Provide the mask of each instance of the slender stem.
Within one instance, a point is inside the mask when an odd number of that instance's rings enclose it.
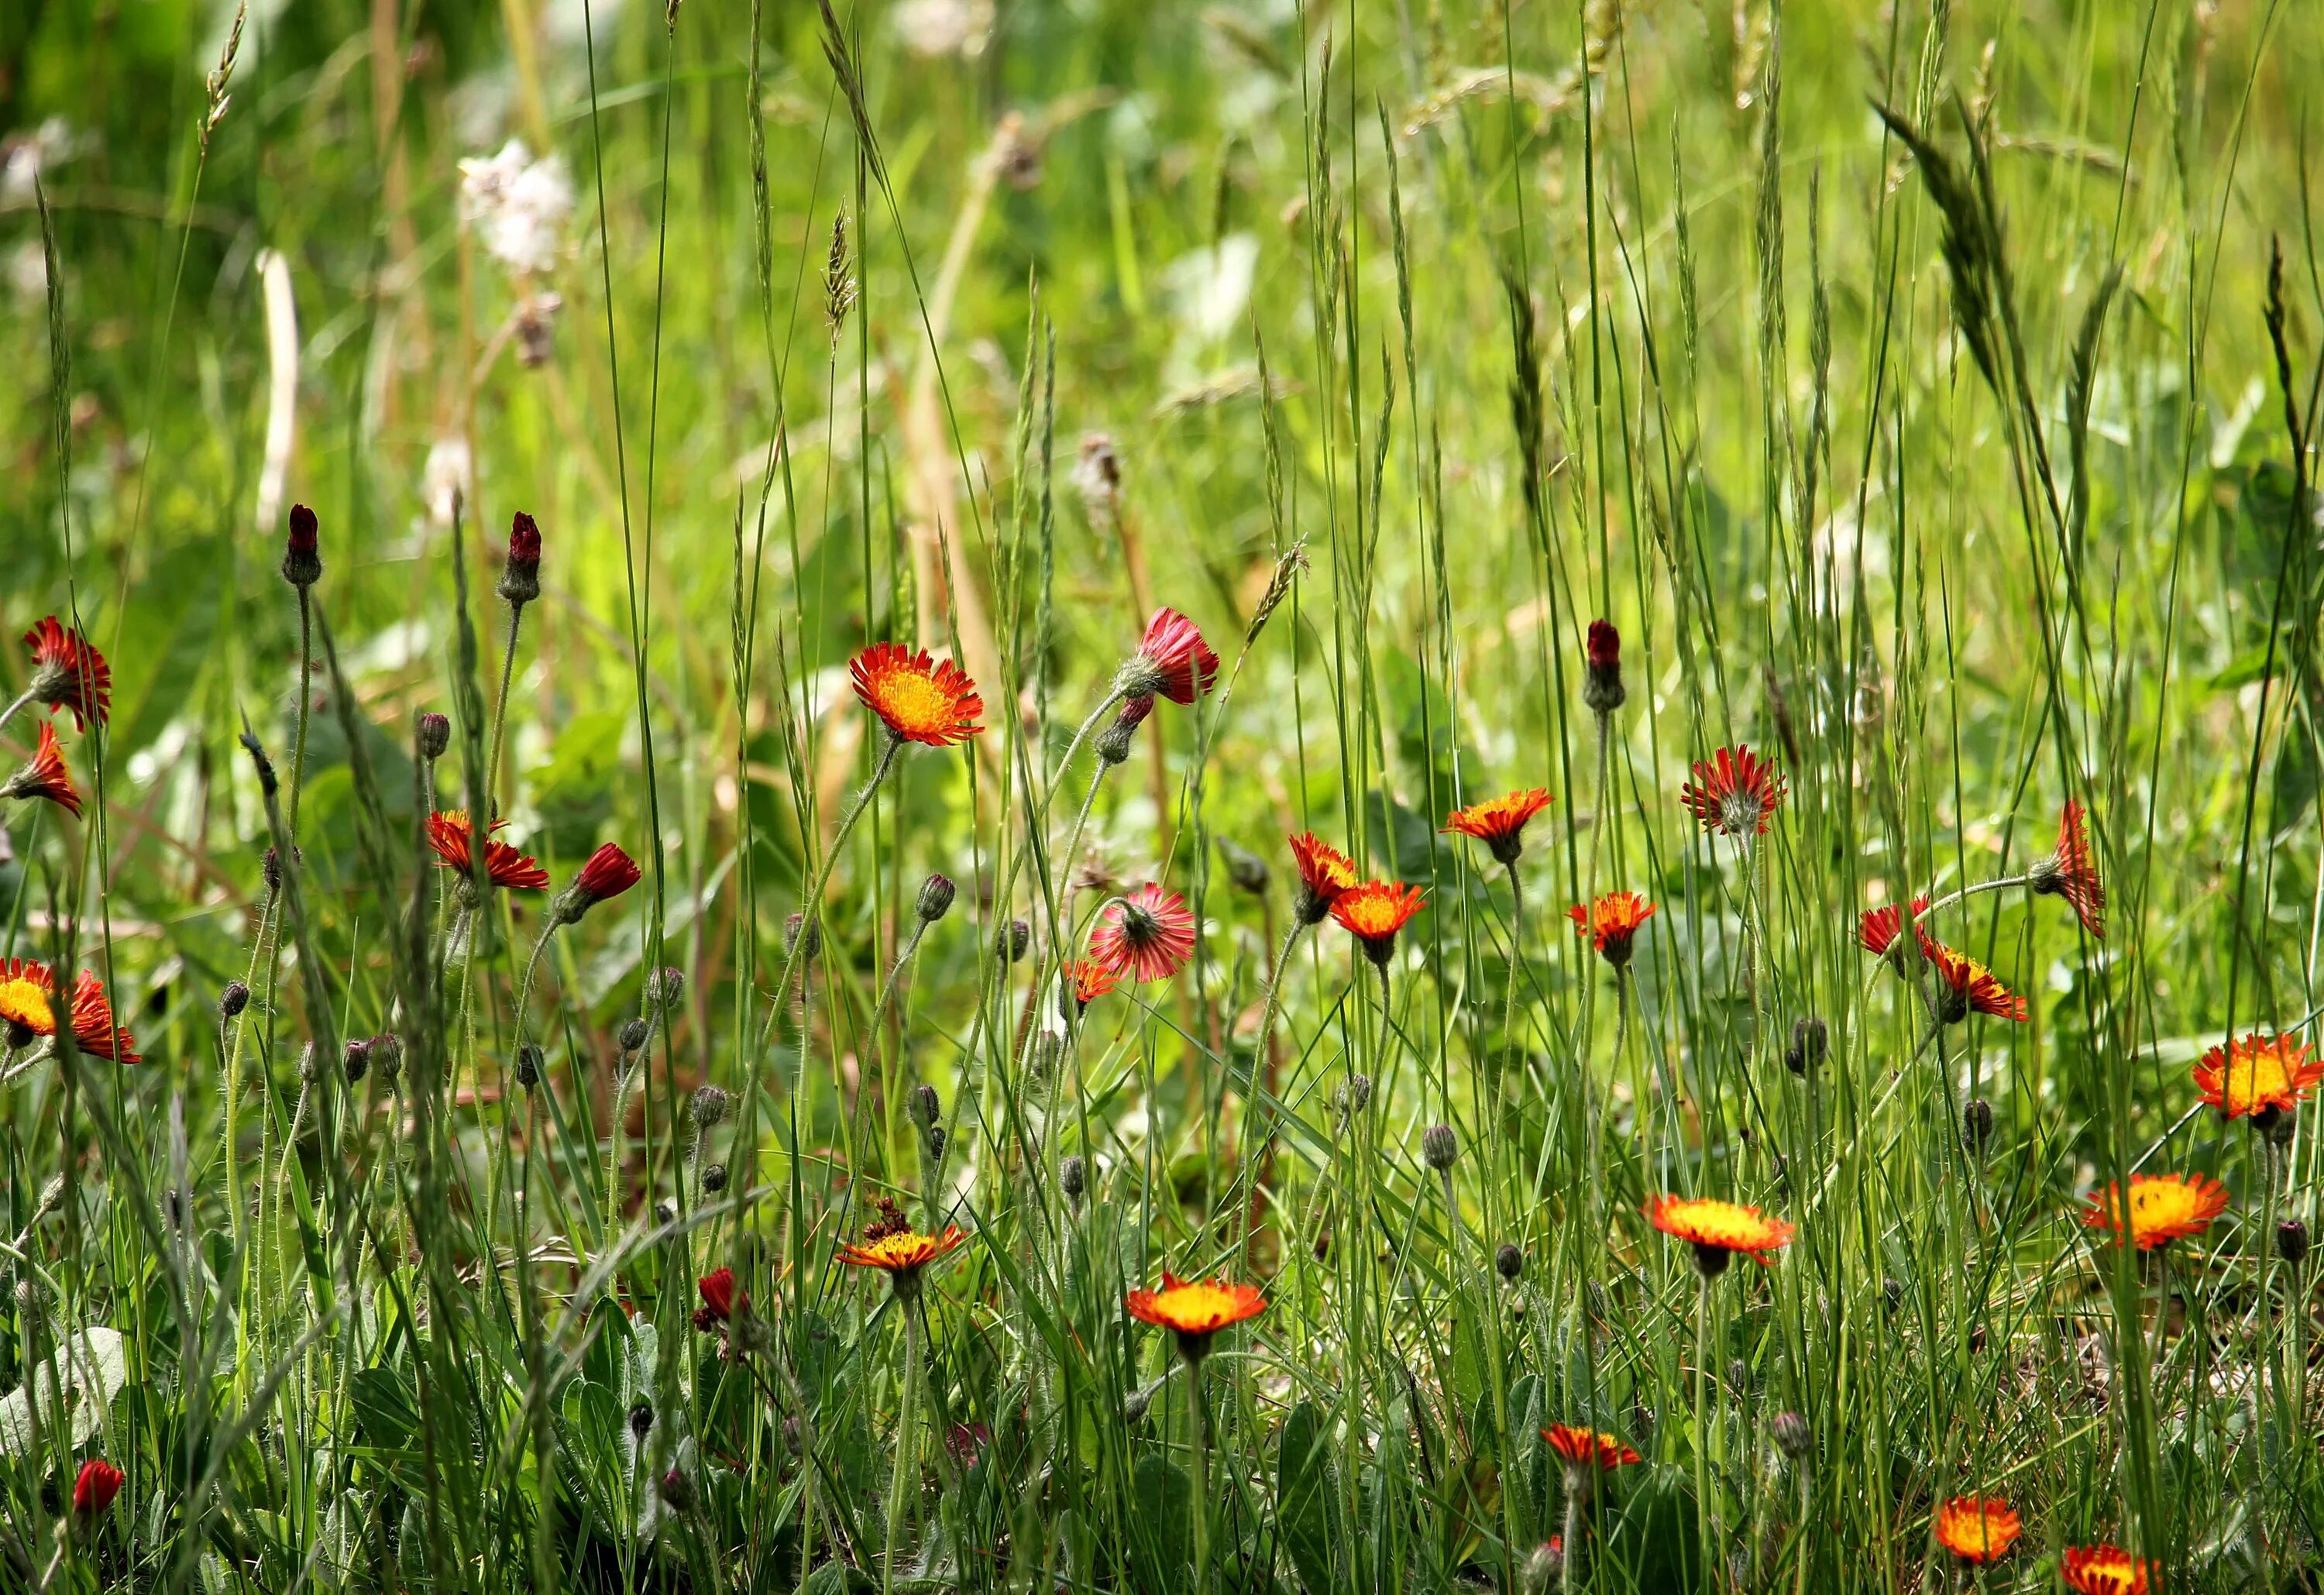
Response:
[[[29,686],[25,691],[0,711],[0,728],[4,728],[23,707],[33,700],[34,688]]]
[[[1916,915],[1912,914],[1907,904],[1908,931],[1914,925],[1928,919],[1939,912],[1960,903],[1976,894],[2030,885],[2032,878],[2026,875],[1996,878],[1996,879],[1967,886],[1932,902]]]
[[[906,1345],[906,1363],[900,1395],[896,1453],[885,1531],[886,1540],[881,1575],[882,1595],[892,1595],[900,1526],[911,1498],[908,1491],[916,1481],[918,1471],[916,1452],[918,1413],[922,1351],[918,1317],[910,1303],[899,1300],[897,1305],[903,1308]]]
[[[488,806],[497,805],[497,772],[505,740],[508,707],[523,605],[512,604],[495,709],[493,741],[488,759],[484,798]],[[472,824],[481,828],[489,822],[490,816],[472,816]]]
[[[1564,1471],[1565,1498],[1563,1524],[1563,1561],[1560,1588],[1565,1591],[1579,1588],[1583,1577],[1583,1518],[1591,1477],[1582,1466],[1569,1464]]]
[[[903,743],[900,738],[883,732],[881,751],[872,773],[844,810],[830,844],[826,847],[801,901],[801,912],[812,917],[818,912],[822,897],[844,845],[893,766]],[[805,922],[787,954],[766,1027],[770,1036],[778,1019],[787,1009],[792,982],[811,937]]]
[[[1202,1358],[1189,1358],[1188,1388],[1195,1422],[1194,1499],[1194,1595],[1206,1595],[1209,1573],[1211,1494],[1209,1483],[1209,1466],[1212,1443],[1211,1423],[1206,1397]]]
[[[916,915],[914,928],[896,958],[880,991],[865,1029],[867,1035],[876,1037],[906,973],[919,946],[929,923]]]
[[[2264,1219],[2259,1231],[2255,1259],[2258,1353],[2254,1361],[2253,1410],[2255,1433],[2265,1434],[2270,1422],[2268,1414],[2270,1385],[2274,1381],[2272,1288],[2278,1192],[2273,1148],[2264,1132],[2251,1138],[2260,1163],[2264,1191]],[[2249,1550],[2259,1589],[2271,1588],[2264,1524],[2275,1458],[2291,1437],[2289,1430],[2282,1430],[2274,1442],[2257,1447],[2256,1489],[2248,1520]]]
[[[294,742],[290,765],[288,830],[295,846],[302,789],[312,685],[311,608],[310,588],[303,585],[298,587],[300,632],[300,691],[295,717]],[[287,869],[290,860],[281,861]]]
[[[1711,1277],[1698,1271],[1696,1350],[1697,1370],[1694,1420],[1694,1465],[1698,1515],[1698,1554],[1707,1561],[1714,1553],[1713,1513],[1709,1492],[1708,1456],[1710,1438],[1709,1387],[1711,1350],[1710,1330]]]

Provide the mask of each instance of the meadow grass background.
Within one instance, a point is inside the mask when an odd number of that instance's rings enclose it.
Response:
[[[76,0],[0,16],[1,621],[77,614],[116,673],[110,727],[66,744],[90,815],[0,807],[0,953],[103,973],[146,1061],[43,1064],[7,1084],[0,1388],[72,1387],[9,1409],[0,1587],[56,1590],[1010,1588],[1428,1590],[1526,1584],[1537,1544],[1581,1527],[1586,1590],[1939,1590],[1964,1578],[1928,1537],[1946,1496],[2006,1495],[2028,1533],[1975,1588],[2050,1590],[2060,1549],[2109,1539],[2153,1559],[2159,1590],[2312,1589],[2323,1574],[2311,1273],[2271,1260],[2276,1219],[2312,1217],[2318,1154],[2304,1116],[2285,1153],[2195,1107],[2189,1065],[2229,1031],[2311,1032],[2323,885],[2311,110],[2324,46],[2313,0],[2218,6],[1131,3],[273,5]],[[442,804],[491,801],[560,883],[600,841],[626,844],[647,879],[550,943],[523,1019],[547,1065],[531,1092],[512,1075],[540,899],[505,892],[461,948],[419,844],[415,715],[455,716]],[[1975,1019],[1925,1047],[1920,1008],[1854,946],[1859,910],[2022,871],[2084,802],[2111,899],[2102,944],[2047,898],[1975,896],[1936,927],[2032,1000],[2029,1023]],[[907,756],[835,859],[815,956],[790,959],[786,926],[875,753],[844,667],[885,638],[958,657],[988,705],[972,751]],[[1110,892],[1154,879],[1189,898],[1203,936],[1178,979],[1102,999],[1064,1043],[1039,1043],[1054,967]],[[1265,1061],[1266,986],[1291,921],[1286,834],[1310,828],[1428,895],[1387,984],[1330,924],[1294,945]],[[1221,691],[1159,712],[1102,785],[1067,744],[1160,604],[1192,615],[1227,662]],[[2091,1245],[2076,1207],[2133,1167],[2225,1179],[2228,1214],[2160,1267]],[[1164,1269],[1259,1282],[1270,1305],[1204,1367],[1211,1448],[1166,1335],[1125,1322],[1120,1296]],[[971,1240],[929,1275],[923,1393],[889,1291],[834,1259],[885,1194]],[[519,272],[461,203],[462,168],[515,139],[562,159],[572,205]],[[1638,1209],[1664,1189],[1757,1202],[1799,1226],[1792,1247],[1708,1288]],[[1688,761],[1742,741],[1776,759],[1791,798],[1750,862],[1678,807]],[[1455,804],[1537,784],[1556,795],[1510,878],[1437,826]],[[1656,900],[1623,1000],[1562,911],[1618,886]],[[1577,1517],[1541,1425],[1594,1424],[1639,1450]],[[548,553],[513,651],[493,585],[513,512],[538,516]],[[1618,624],[1629,696],[1604,745],[1581,698],[1584,625]],[[758,1306],[731,1360],[689,1326],[697,1276],[729,1265]],[[323,527],[306,696],[298,600],[275,572],[292,501]],[[236,740],[247,724],[296,792],[294,891],[269,889],[261,855],[292,834]],[[875,1017],[928,871],[962,889]],[[101,1454],[128,1475],[111,1512],[74,1526],[73,1470]],[[394,1029],[404,1074],[345,1081],[339,1042]],[[1829,1058],[1803,1077],[1781,1056],[1802,1018],[1827,1022]],[[697,1147],[688,1100],[706,1083],[737,1098]],[[619,1078],[620,1027],[651,1012],[650,1061]],[[1423,1126],[1456,1129],[1449,1181],[1423,1165]],[[938,1099],[942,1156],[912,1117],[918,1083]],[[1037,927],[1023,963],[992,956],[1013,917]]]

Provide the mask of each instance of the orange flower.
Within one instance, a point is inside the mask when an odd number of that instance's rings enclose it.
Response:
[[[34,624],[22,638],[32,652],[34,668],[27,696],[52,710],[69,706],[74,714],[77,730],[86,732],[88,717],[102,724],[108,720],[112,683],[109,666],[104,658],[76,629],[65,626],[52,614]]]
[[[1499,797],[1452,812],[1443,830],[1446,833],[1458,833],[1486,842],[1494,858],[1504,864],[1512,864],[1521,853],[1521,834],[1526,825],[1554,800],[1545,789],[1536,788]]]
[[[58,805],[78,818],[82,812],[82,800],[73,784],[51,723],[43,721],[39,727],[36,751],[32,758],[0,786],[0,798],[27,800],[44,798]]]
[[[2067,1587],[2080,1595],[2147,1595],[2150,1563],[2109,1543],[2097,1545],[2069,1547],[2062,1554],[2059,1572]]]
[[[1267,1305],[1258,1287],[1249,1285],[1230,1286],[1220,1280],[1199,1282],[1181,1280],[1165,1269],[1160,1290],[1136,1289],[1124,1297],[1125,1311],[1139,1321],[1175,1332],[1182,1356],[1195,1362],[1207,1353],[1212,1337],[1222,1330],[1258,1315]]]
[[[1424,894],[1416,887],[1374,880],[1347,889],[1331,903],[1331,917],[1354,936],[1373,963],[1384,966],[1391,956],[1397,934],[1422,908]]]
[[[1715,830],[1733,837],[1765,834],[1769,828],[1769,819],[1786,796],[1782,774],[1742,744],[1732,750],[1718,749],[1713,761],[1698,761],[1692,766],[1692,781],[1682,787],[1682,801],[1707,831]]]
[[[984,729],[975,722],[984,706],[970,678],[951,660],[937,661],[924,649],[913,654],[894,642],[881,642],[858,653],[850,663],[850,675],[858,698],[879,717],[894,738],[941,747],[957,744]]]
[[[1945,1023],[1960,1023],[1973,1010],[2021,1022],[2030,1017],[2026,998],[2010,993],[1987,969],[1967,955],[1933,940],[1923,950],[1933,963],[1939,978],[1937,999],[1939,1018]]]
[[[1059,973],[1076,1011],[1096,999],[1116,989],[1117,978],[1113,971],[1093,960],[1077,958],[1067,962]]]
[[[2212,1047],[2194,1066],[2193,1079],[2203,1102],[2230,1120],[2273,1110],[2294,1111],[2324,1074],[2324,1060],[2311,1058],[2309,1047],[2285,1036],[2264,1037],[2255,1032],[2230,1044]]]
[[[1602,1471],[1643,1461],[1638,1452],[1611,1434],[1587,1428],[1555,1424],[1540,1431],[1541,1436],[1572,1468],[1595,1466]]]
[[[53,977],[46,966],[30,960],[10,959],[0,962],[0,1032],[4,1030],[9,1048],[27,1046],[35,1037],[54,1035],[56,1025],[51,1000],[55,991]]]
[[[1567,910],[1579,934],[1591,937],[1591,946],[1617,969],[1624,968],[1632,958],[1632,941],[1637,930],[1655,911],[1655,905],[1632,890],[1603,894],[1586,908],[1575,904]]]
[[[512,846],[492,839],[491,834],[503,828],[507,822],[495,820],[488,829],[484,862],[492,885],[521,889],[543,889],[550,883],[547,872],[531,857],[521,854]],[[426,823],[428,841],[444,864],[467,878],[472,870],[471,853],[472,826],[466,815],[459,810],[433,813]]]
[[[2105,892],[2084,830],[2085,809],[2079,802],[2070,799],[2063,807],[2056,848],[2053,853],[2036,862],[2029,872],[2034,892],[2064,897],[2085,928],[2094,939],[2104,940]]]
[[[1768,1253],[1784,1247],[1794,1233],[1791,1224],[1762,1214],[1758,1208],[1708,1198],[1689,1198],[1665,1194],[1648,1202],[1644,1212],[1654,1228],[1693,1246],[1698,1267],[1707,1278],[1723,1272],[1738,1251],[1765,1266]]]
[[[84,969],[76,981],[69,1019],[76,1044],[83,1054],[124,1064],[137,1064],[143,1060],[135,1051],[134,1038],[128,1031],[115,1025],[114,1013],[101,983],[93,974]]]
[[[2006,1555],[2024,1530],[2018,1514],[2001,1498],[1959,1497],[1945,1501],[1936,1515],[1932,1529],[1940,1545],[1967,1563],[1987,1563]]]
[[[2218,1181],[2203,1175],[2188,1176],[2173,1174],[2156,1176],[2132,1175],[2126,1216],[2129,1240],[2140,1250],[2154,1249],[2175,1239],[2200,1236],[2227,1206],[2229,1194]],[[2118,1186],[2110,1183],[2102,1194],[2094,1194],[2080,1218],[2085,1226],[2122,1235],[2125,1217]]]
[[[897,1289],[905,1290],[917,1284],[921,1268],[961,1246],[966,1238],[957,1227],[948,1226],[942,1233],[932,1236],[908,1230],[888,1232],[860,1246],[842,1243],[837,1251],[838,1259],[855,1266],[878,1269],[888,1274]]]
[[[1295,911],[1303,925],[1314,925],[1325,917],[1338,897],[1358,883],[1352,861],[1310,833],[1303,833],[1287,838],[1298,868],[1301,882]]]

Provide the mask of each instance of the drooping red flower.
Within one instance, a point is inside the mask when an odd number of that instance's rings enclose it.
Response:
[[[1287,838],[1301,878],[1295,908],[1300,922],[1308,926],[1319,923],[1329,912],[1333,900],[1358,882],[1355,868],[1350,858],[1310,833],[1302,833]]]
[[[1116,975],[1142,982],[1160,981],[1174,976],[1192,954],[1195,942],[1195,919],[1182,896],[1149,882],[1105,906],[1089,943],[1090,956]]]
[[[1887,956],[1896,945],[1902,933],[1904,911],[1899,905],[1890,904],[1864,913],[1860,916],[1858,939],[1863,948],[1877,956]],[[1935,945],[1920,918],[1928,907],[1929,899],[1924,894],[1912,899],[1911,912],[1914,920],[1917,938],[1925,956],[1933,956],[1932,950]]]
[[[1592,948],[1618,970],[1627,966],[1633,955],[1633,938],[1645,921],[1655,912],[1656,906],[1634,891],[1625,890],[1602,894],[1590,906],[1573,905],[1567,911],[1579,934],[1591,937]]]
[[[110,1507],[122,1487],[124,1475],[105,1460],[92,1458],[83,1463],[77,1476],[72,1497],[73,1510],[78,1517],[92,1517],[103,1513]]]
[[[2037,862],[2030,871],[2031,888],[2036,894],[2059,895],[2066,899],[2092,939],[2104,940],[2105,892],[2085,831],[2086,811],[2079,802],[2069,798],[2061,812],[2057,845],[2053,853]]]
[[[561,924],[577,921],[595,904],[620,895],[636,885],[641,877],[640,867],[619,845],[609,843],[601,845],[586,862],[573,882],[557,900],[555,916]]]
[[[1960,1023],[1971,1010],[2024,1023],[2030,1016],[2026,998],[2011,993],[1987,968],[1969,955],[1932,940],[1924,950],[1938,974],[1937,1000],[1939,1018],[1945,1023]]]
[[[22,639],[32,654],[33,672],[30,687],[32,698],[52,710],[68,706],[74,714],[77,730],[85,732],[90,717],[101,724],[108,721],[112,684],[109,666],[101,653],[76,629],[65,626],[56,615],[49,615],[31,627]]]
[[[1418,913],[1424,903],[1424,894],[1419,888],[1396,882],[1371,880],[1346,890],[1333,900],[1330,911],[1334,920],[1357,939],[1368,957],[1383,967],[1392,955],[1397,933]]]
[[[881,642],[858,653],[850,663],[852,684],[859,698],[898,739],[939,747],[957,744],[984,729],[976,722],[984,706],[970,678],[953,661],[935,659],[925,649],[914,653],[893,642]]]
[[[86,969],[77,977],[70,1012],[70,1024],[78,1047],[83,1054],[130,1065],[143,1061],[135,1049],[134,1037],[126,1029],[115,1027],[114,1011],[100,981]]]
[[[78,818],[82,811],[82,799],[72,781],[51,722],[42,721],[39,726],[36,751],[32,759],[0,786],[0,797],[23,800],[45,799],[57,805]]]
[[[1149,622],[1138,652],[1123,674],[1132,696],[1158,694],[1180,705],[1191,705],[1213,686],[1220,664],[1219,657],[1205,644],[1194,622],[1178,612],[1167,606],[1157,611]]]
[[[536,861],[491,836],[507,824],[495,819],[489,828],[484,846],[485,871],[492,884],[507,888],[535,890],[548,887],[550,878]],[[466,876],[472,871],[471,846],[472,826],[465,811],[442,811],[430,816],[426,825],[429,844],[445,865]]]
[[[703,1305],[693,1315],[695,1328],[706,1332],[717,1324],[730,1322],[737,1312],[747,1314],[752,1304],[747,1289],[738,1289],[732,1268],[723,1267],[697,1279],[697,1287]]]
[[[1494,859],[1505,864],[1512,863],[1521,853],[1524,826],[1554,800],[1545,789],[1537,788],[1504,795],[1452,812],[1443,831],[1464,834],[1486,842]]]
[[[1763,835],[1770,827],[1770,819],[1787,794],[1783,776],[1771,762],[1761,759],[1744,744],[1732,749],[1720,748],[1711,761],[1698,761],[1692,766],[1692,780],[1682,787],[1682,802],[1707,831],[1716,831],[1730,836]]]

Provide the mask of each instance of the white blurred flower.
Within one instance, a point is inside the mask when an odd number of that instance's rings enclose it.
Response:
[[[996,14],[992,0],[900,0],[890,12],[890,25],[902,43],[916,55],[930,58],[954,55],[972,60],[983,54]]]
[[[29,302],[45,299],[48,281],[45,254],[42,243],[36,238],[19,243],[7,255],[4,270],[6,281],[14,292]]]
[[[61,117],[51,117],[32,131],[14,134],[0,143],[0,205],[13,207],[32,203],[36,180],[51,168],[74,156],[79,145],[69,124]]]
[[[573,186],[561,156],[553,153],[536,161],[521,140],[512,138],[491,158],[472,158],[461,161],[460,216],[466,224],[475,228],[486,252],[513,273],[538,274],[551,271],[562,253],[565,229],[575,207]]]
[[[430,447],[423,469],[421,496],[430,524],[439,529],[448,528],[453,522],[458,503],[472,496],[473,456],[466,438],[456,436],[439,437]]]

